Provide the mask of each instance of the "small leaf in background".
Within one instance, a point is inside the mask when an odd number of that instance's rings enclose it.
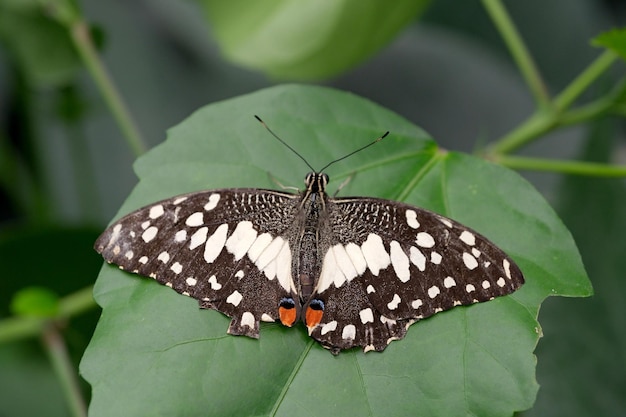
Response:
[[[345,0],[319,1],[281,0],[254,2],[243,0],[201,0],[215,36],[224,54],[235,63],[262,71],[271,76],[290,79],[324,79],[338,74],[364,61],[392,40],[394,36],[421,13],[431,1],[427,0],[399,0],[391,2],[382,2],[375,0]]]
[[[19,291],[15,294],[11,303],[11,312],[16,315],[36,317],[53,317],[59,312],[59,299],[57,294],[47,288],[39,287],[29,287]]]
[[[626,28],[621,28],[617,29],[613,29],[609,31],[603,33],[597,36],[592,40],[592,44],[596,46],[604,47],[613,51],[619,55],[622,59],[626,60]]]

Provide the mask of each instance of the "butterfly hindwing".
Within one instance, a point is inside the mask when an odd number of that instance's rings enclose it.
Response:
[[[505,253],[478,233],[452,220],[429,211],[393,201],[367,198],[349,198],[329,201],[327,205],[329,222],[326,232],[332,235],[330,246],[325,255],[317,291],[312,297],[324,304],[323,318],[308,329],[313,337],[332,350],[361,346],[366,350],[382,350],[393,340],[403,338],[409,325],[413,322],[459,305],[466,305],[489,300],[515,291],[524,281],[521,271]]]
[[[96,250],[101,253],[107,262],[118,265],[123,270],[152,278],[180,293],[197,299],[202,308],[213,308],[232,318],[228,333],[259,337],[259,321],[273,321],[279,319],[279,303],[281,299],[298,299],[291,274],[291,251],[288,235],[293,223],[286,220],[292,218],[297,207],[298,195],[254,189],[226,189],[187,194],[160,201],[133,212],[115,222],[100,236],[95,245]]]

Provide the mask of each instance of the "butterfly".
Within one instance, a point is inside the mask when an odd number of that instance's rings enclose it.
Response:
[[[386,135],[316,171],[292,148],[276,135],[257,117],[270,133],[306,162],[313,171],[305,176],[305,189],[297,193],[256,188],[226,188],[179,195],[145,206],[115,221],[96,241],[95,248],[107,261],[126,271],[152,278],[182,294],[198,300],[200,308],[217,310],[232,318],[227,333],[259,338],[260,321],[278,322],[290,327],[302,321],[312,337],[333,353],[359,346],[365,351],[383,351],[392,341],[404,338],[411,324],[453,307],[487,301],[512,293],[525,282],[522,272],[512,259],[481,234],[451,219],[428,210],[400,202],[370,197],[331,197],[325,192],[330,178],[323,172],[328,166],[376,143]]]

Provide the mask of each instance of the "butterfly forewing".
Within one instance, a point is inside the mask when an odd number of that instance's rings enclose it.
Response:
[[[290,237],[298,201],[297,195],[254,189],[225,189],[182,195],[155,203],[133,212],[114,223],[100,236],[95,245],[96,250],[101,253],[107,262],[118,265],[123,270],[150,277],[182,294],[196,298],[202,308],[213,308],[233,318],[228,333],[259,337],[259,320],[272,321],[279,319],[279,299],[296,299],[295,287],[291,276],[291,254]]]

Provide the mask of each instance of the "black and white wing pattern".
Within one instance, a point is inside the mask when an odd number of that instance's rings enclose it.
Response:
[[[233,318],[227,333],[259,338],[259,321],[281,320],[284,325],[293,325],[301,305],[292,301],[297,299],[297,290],[292,279],[290,233],[299,199],[297,195],[254,189],[225,189],[181,195],[152,204],[133,212],[114,223],[96,241],[95,248],[107,262],[118,265],[120,269],[152,278],[184,295],[198,299],[201,308],[215,309]]]
[[[525,282],[521,271],[505,253],[478,233],[452,220],[429,211],[398,202],[372,198],[329,198],[324,190],[329,177],[322,173],[309,173],[306,178],[306,189],[299,194],[255,189],[226,189],[193,193],[164,200],[135,211],[114,223],[98,239],[94,247],[108,261],[127,271],[152,278],[180,293],[198,299],[201,308],[215,309],[231,317],[229,334],[259,337],[259,321],[278,321],[287,326],[303,321],[312,337],[335,354],[358,345],[366,351],[383,351],[390,342],[404,337],[411,323],[456,306],[486,301],[513,292]]]
[[[315,292],[310,299],[325,307],[320,319],[307,324],[311,336],[333,351],[361,346],[366,350],[383,351],[391,341],[403,338],[412,323],[453,307],[487,301],[513,292],[524,283],[523,275],[515,263],[500,249],[477,232],[450,219],[430,211],[394,201],[369,198],[346,198],[329,201],[327,233],[330,237],[329,249],[325,252],[322,270]]]

